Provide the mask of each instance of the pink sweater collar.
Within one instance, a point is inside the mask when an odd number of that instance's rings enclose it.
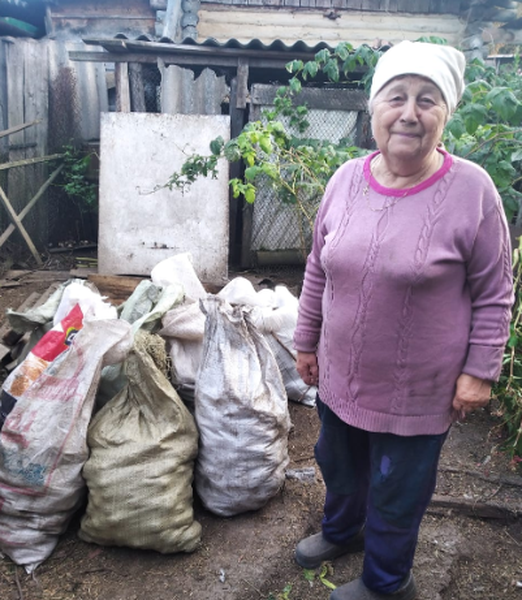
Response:
[[[391,197],[405,196],[405,189],[391,188],[383,186],[371,175],[370,168],[370,161],[381,152],[377,150],[366,157],[363,168],[364,176],[372,189],[380,194]],[[444,176],[449,170],[453,163],[453,158],[448,152],[442,149],[436,149],[445,157],[442,166],[432,176],[413,187],[408,189],[406,195],[413,195],[426,189]]]

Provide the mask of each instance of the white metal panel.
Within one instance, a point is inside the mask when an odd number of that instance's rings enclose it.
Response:
[[[228,275],[229,213],[228,202],[228,163],[220,160],[217,179],[201,178],[185,194],[162,187],[174,171],[179,170],[186,157],[195,152],[206,155],[210,141],[218,136],[229,140],[230,124],[228,116],[147,114],[143,113],[103,113],[101,120],[101,142],[99,234],[98,249],[99,272],[105,274],[125,274],[148,275],[157,263],[178,253],[190,252],[196,273],[203,282],[222,283]]]

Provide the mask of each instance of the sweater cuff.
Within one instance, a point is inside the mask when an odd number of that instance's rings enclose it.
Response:
[[[484,380],[498,381],[502,368],[502,361],[504,352],[504,348],[494,347],[490,346],[470,345],[467,358],[464,366],[462,372]]]
[[[294,335],[293,342],[294,349],[299,352],[314,353],[316,352],[318,343],[317,336],[315,335],[303,333],[297,333],[297,331]]]

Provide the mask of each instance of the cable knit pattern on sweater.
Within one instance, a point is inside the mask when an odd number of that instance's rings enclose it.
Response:
[[[316,219],[313,248],[308,258],[294,339],[295,349],[305,352],[317,352],[319,364],[319,391],[321,399],[343,420],[362,429],[406,435],[435,434],[445,432],[453,420],[452,402],[456,379],[463,372],[485,379],[497,380],[509,330],[510,310],[513,301],[511,259],[508,230],[499,196],[488,174],[477,165],[445,153],[442,169],[404,195],[404,190],[388,189],[373,181],[367,197],[362,193],[369,175],[368,157],[349,161],[338,170],[328,185]]]

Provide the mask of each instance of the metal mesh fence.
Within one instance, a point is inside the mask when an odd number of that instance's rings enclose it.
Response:
[[[311,243],[312,230],[309,223],[300,210],[295,205],[282,202],[277,196],[277,191],[271,188],[268,182],[260,183],[254,207],[251,250],[254,252],[265,251],[273,252],[290,250],[297,251],[298,255],[304,256]],[[306,137],[329,141],[335,144],[345,139],[348,144],[356,144],[356,129],[358,112],[352,111],[328,110],[321,109],[310,109],[306,118],[310,125],[306,133]],[[314,215],[320,198],[307,199],[303,197],[299,200],[305,204],[308,212]],[[283,117],[282,122],[288,127],[288,123]]]

